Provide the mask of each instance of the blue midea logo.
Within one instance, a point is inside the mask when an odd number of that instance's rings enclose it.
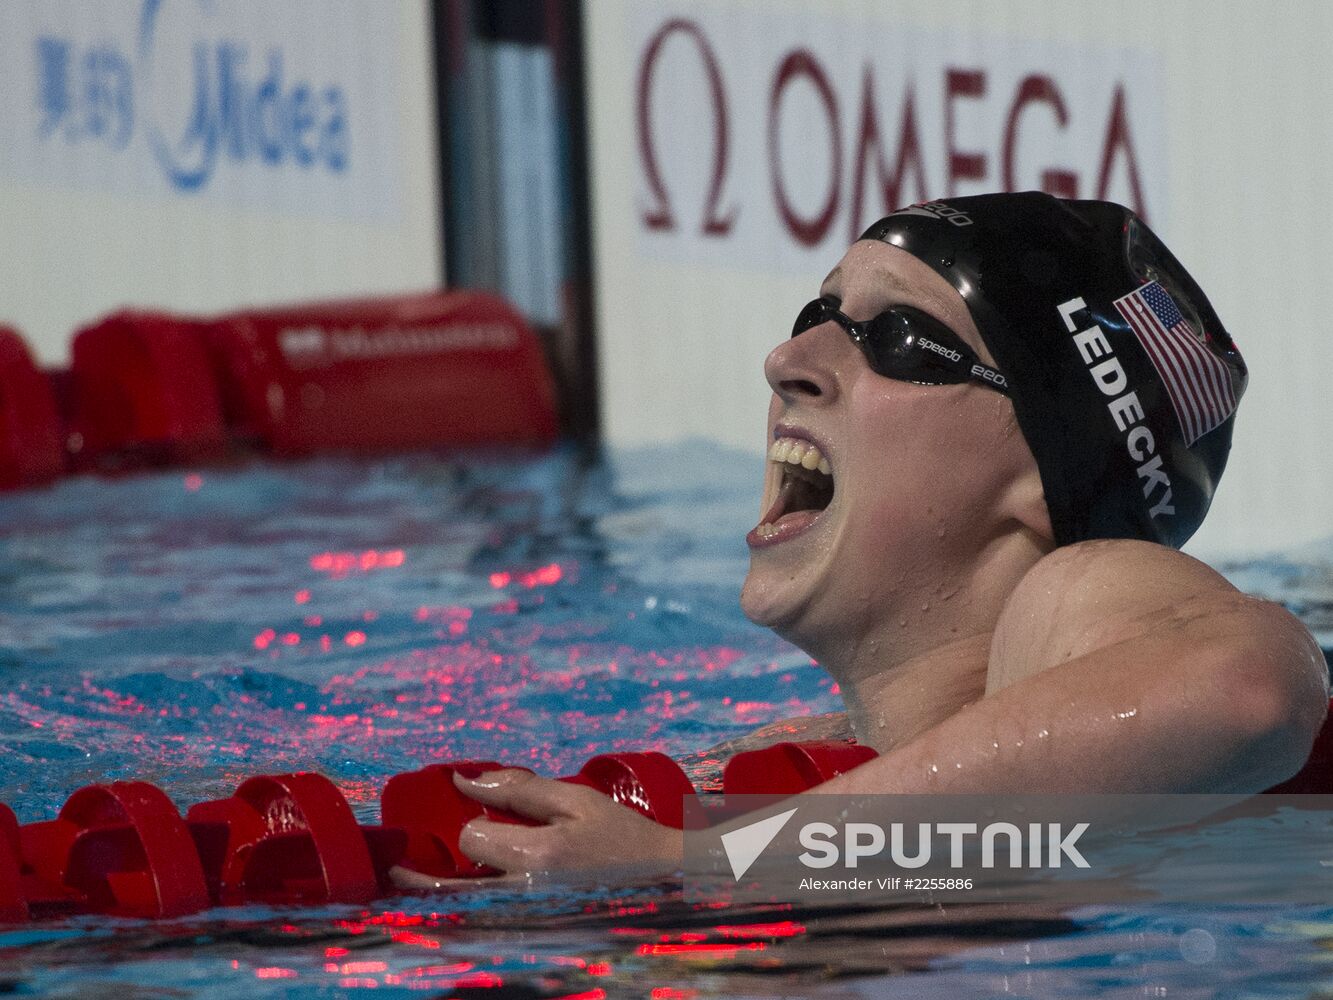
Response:
[[[313,82],[288,72],[284,48],[272,44],[258,51],[245,42],[229,37],[195,38],[186,51],[172,49],[175,34],[160,30],[164,0],[144,0],[139,19],[137,51],[129,54],[111,42],[82,44],[70,38],[48,35],[35,38],[39,137],[50,142],[57,136],[70,144],[98,143],[113,151],[124,150],[136,135],[143,137],[165,179],[179,192],[204,190],[223,159],[233,164],[343,174],[349,167],[348,103],[344,89],[335,82]],[[214,6],[207,0],[196,0],[192,9],[207,14]]]

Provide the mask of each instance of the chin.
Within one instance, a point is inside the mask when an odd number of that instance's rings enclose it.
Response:
[[[756,567],[753,555],[750,570],[742,586],[740,598],[741,610],[751,622],[770,628],[783,638],[803,647],[801,636],[805,633],[801,623],[808,617],[810,586],[803,586],[799,577],[774,567]]]
[[[813,620],[820,616],[821,609],[812,606],[812,594],[794,593],[790,585],[796,583],[791,577],[765,574],[765,580],[753,568],[742,588],[740,603],[743,612],[750,621],[768,628],[782,639],[803,651],[824,668],[837,661],[837,651],[847,645],[842,641],[850,634],[851,623],[826,621],[819,623]]]
[[[752,566],[741,588],[740,599],[741,610],[750,621],[756,624],[776,629],[783,621],[782,603],[778,596],[772,592],[772,588],[757,579],[759,574],[754,568],[752,559]]]
[[[741,610],[748,619],[757,625],[762,625],[780,632],[781,625],[798,617],[798,609],[792,607],[793,601],[781,593],[781,583],[790,583],[790,579],[783,581],[772,579],[774,572],[766,573],[754,565],[754,556],[750,556],[750,570],[745,577],[745,583],[741,585]]]

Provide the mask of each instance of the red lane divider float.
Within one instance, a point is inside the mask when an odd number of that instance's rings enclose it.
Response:
[[[861,745],[844,741],[781,742],[763,749],[736,754],[726,765],[723,775],[723,793],[728,794],[796,794],[837,776],[877,756],[874,750]]]
[[[494,873],[463,855],[457,841],[464,825],[478,816],[533,825],[534,821],[483,806],[458,792],[452,775],[472,776],[502,766],[492,761],[458,761],[393,776],[382,793],[382,826],[359,825],[343,795],[326,777],[311,773],[257,776],[242,783],[231,797],[192,805],[184,819],[162,791],[144,782],[130,781],[84,787],[70,796],[57,819],[20,826],[9,808],[0,804],[0,923],[87,912],[140,917],[166,917],[194,913],[210,905],[258,902],[282,905],[344,903],[362,904],[395,891],[389,872],[396,864],[436,877],[475,877]],[[874,751],[850,742],[782,743],[734,756],[724,772],[725,793],[796,794],[873,759]],[[658,752],[607,754],[590,759],[577,774],[562,780],[591,787],[663,825],[682,827],[684,802],[696,793],[677,764]],[[1326,725],[1304,770],[1270,792],[1333,793],[1333,725]]]
[[[209,318],[144,311],[120,311],[78,332],[72,341],[70,370],[40,373],[18,333],[0,327],[0,490],[48,482],[66,469],[115,471],[138,466],[207,462],[242,447],[278,454],[373,453],[422,448],[543,447],[555,442],[558,426],[554,382],[539,339],[520,313],[495,294],[467,291],[439,291],[234,312]]]
[[[64,452],[54,393],[50,382],[36,367],[24,342],[14,330],[0,326],[0,489],[12,489],[42,484],[54,480],[64,469]]]
[[[163,792],[146,782],[130,781],[81,788],[68,799],[57,819],[19,827],[24,895],[30,908],[39,912],[77,910],[143,917],[171,917],[198,911],[210,903],[200,862],[179,812]]]
[[[334,450],[368,452],[417,447],[544,446],[554,441],[557,431],[554,384],[537,337],[521,315],[501,298],[487,293],[452,291],[237,312],[216,321],[208,332],[227,422],[233,433],[282,456]]]
[[[224,905],[250,901],[311,904],[369,902],[377,893],[377,881],[368,843],[344,797],[327,777],[312,773],[253,777],[242,784],[231,798],[193,805],[186,815],[213,895]]]
[[[22,882],[21,846],[19,828],[15,814],[8,806],[0,804],[0,922],[10,923],[26,921],[30,915]]]
[[[678,829],[684,827],[684,805],[686,798],[695,796],[695,789],[677,763],[664,754],[649,751],[600,755],[590,759],[576,775],[561,780],[586,785],[635,810],[654,822]]]
[[[456,791],[451,774],[473,775],[503,766],[490,761],[467,761],[433,766],[391,778],[383,791],[381,826],[360,825],[338,787],[322,775],[311,773],[257,776],[244,781],[230,798],[193,804],[183,818],[163,792],[144,781],[82,787],[68,799],[57,819],[19,826],[10,809],[0,804],[0,922],[92,912],[137,917],[168,917],[193,913],[212,905],[263,903],[282,905],[360,904],[395,891],[389,869],[398,864],[439,877],[475,877],[495,873],[460,852],[457,837],[468,820],[481,815],[497,821],[537,825],[533,820],[485,807]],[[624,753],[594,757],[569,781],[585,784],[660,822],[681,826],[683,797],[694,790],[676,763],[659,753]]]
[[[166,313],[122,311],[76,333],[72,345],[72,362],[63,399],[71,464],[75,469],[108,468],[206,461],[221,456],[227,443],[215,375],[205,339],[206,323]]]

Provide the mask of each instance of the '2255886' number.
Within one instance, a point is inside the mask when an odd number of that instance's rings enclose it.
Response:
[[[924,890],[928,891],[951,890],[969,890],[973,888],[973,878],[904,878],[903,883],[904,890]]]

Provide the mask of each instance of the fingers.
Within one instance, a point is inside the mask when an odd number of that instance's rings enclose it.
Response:
[[[508,872],[521,872],[527,875],[551,872],[564,866],[559,854],[564,838],[554,834],[549,824],[573,820],[604,798],[585,786],[543,778],[522,769],[505,769],[483,773],[473,780],[454,773],[455,786],[463,793],[489,807],[504,810],[549,825],[533,827],[479,817],[466,825],[460,833],[459,846],[463,853],[474,860]]]
[[[545,825],[531,826],[479,817],[472,820],[460,831],[458,846],[464,855],[485,865],[527,878],[648,865],[655,872],[670,872],[679,868],[679,832],[653,822],[631,809],[586,786],[543,778],[524,770],[490,771],[470,780],[454,774],[455,786],[463,793],[489,807],[539,821]]]
[[[388,874],[390,882],[397,888],[407,890],[428,890],[441,888],[443,880],[436,876],[429,875],[398,865],[390,867]]]
[[[389,868],[388,875],[390,883],[399,889],[412,892],[490,890],[498,886],[502,887],[526,884],[526,879],[511,875],[489,876],[481,878],[458,878],[430,875],[399,865]]]
[[[483,773],[475,779],[468,779],[455,772],[453,776],[455,786],[466,795],[488,806],[511,811],[526,817],[549,823],[556,819],[574,816],[581,805],[589,802],[589,796],[596,798],[599,794],[583,786],[540,777],[526,770],[505,769]]]
[[[673,829],[660,826],[616,804],[604,802],[604,813],[579,820],[563,820],[551,826],[528,827],[480,818],[471,820],[461,831],[458,844],[465,856],[494,868],[530,879],[537,877],[587,876],[589,872],[619,872],[650,871],[654,874],[668,874],[681,868],[681,834]]]
[[[552,836],[550,827],[530,827],[478,818],[469,822],[459,834],[459,848],[465,855],[473,860],[510,873],[520,873],[530,876],[555,870],[559,865],[552,852],[559,844],[558,839]]]

